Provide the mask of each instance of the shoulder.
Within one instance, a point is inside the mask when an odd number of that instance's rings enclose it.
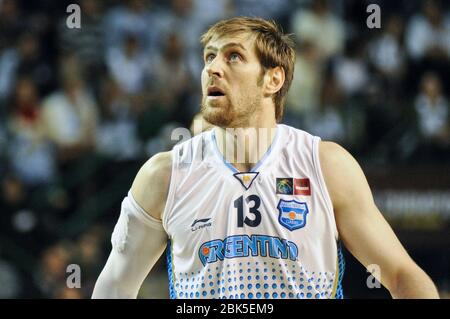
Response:
[[[284,124],[278,124],[277,127],[279,130],[280,128],[282,132],[286,134],[296,134],[309,137],[311,138],[315,136],[306,131],[293,126],[288,125]]]
[[[322,165],[326,165],[345,164],[349,161],[351,162],[355,160],[351,154],[344,148],[340,145],[334,142],[326,141],[319,141],[319,154]],[[347,164],[351,166],[351,163]]]
[[[160,177],[164,176],[168,174],[170,175],[172,162],[172,151],[162,152],[156,154],[149,159],[141,168],[139,172],[141,174],[145,177],[154,177],[158,176]]]
[[[319,156],[321,169],[334,207],[346,204],[349,199],[356,201],[360,196],[364,196],[368,192],[370,192],[365,176],[360,166],[356,160],[348,151],[338,144],[333,142],[321,141],[319,144]]]
[[[307,148],[313,148],[314,141],[317,137],[312,134],[308,132],[295,127],[289,126],[290,125],[278,124],[278,133],[277,134],[283,141],[297,143],[297,147],[302,147],[307,146]]]
[[[131,188],[131,193],[138,204],[149,214],[153,217],[159,219],[164,209],[170,182],[172,163],[172,151],[159,153],[150,158],[140,169],[137,174]]]

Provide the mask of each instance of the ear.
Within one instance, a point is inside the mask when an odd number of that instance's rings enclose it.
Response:
[[[283,68],[279,66],[276,66],[278,67],[268,69],[265,74],[264,76],[265,84],[264,94],[269,96],[277,93],[282,87],[285,81],[285,73]]]

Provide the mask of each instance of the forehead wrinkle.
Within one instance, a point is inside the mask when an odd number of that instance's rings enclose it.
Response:
[[[228,49],[229,48],[234,47],[238,47],[245,51],[247,51],[247,49],[240,43],[233,42],[223,45],[220,49],[220,51],[224,51]],[[210,45],[206,47],[205,50],[209,50],[215,52],[216,52],[219,50],[218,48],[211,45]]]
[[[230,42],[226,43],[226,44],[219,48],[213,45],[209,44],[205,47],[204,51],[210,50],[211,51],[216,52],[220,50],[223,51],[231,47],[236,46],[247,52],[253,50],[254,46],[255,35],[249,34],[248,34],[244,32],[242,33],[237,34],[234,36],[216,36],[211,39],[208,43],[220,41],[222,39],[230,38]],[[251,46],[249,51],[242,43],[250,40],[251,40],[249,44]]]

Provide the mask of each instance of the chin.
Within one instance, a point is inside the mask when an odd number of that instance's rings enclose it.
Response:
[[[221,127],[227,127],[232,123],[233,117],[233,116],[229,110],[215,106],[216,107],[206,106],[202,106],[201,112],[203,117],[205,120],[213,125]]]

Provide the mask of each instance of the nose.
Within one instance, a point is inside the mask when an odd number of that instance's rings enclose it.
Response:
[[[214,75],[218,77],[223,77],[223,67],[219,56],[218,56],[215,58],[206,66],[206,70],[209,76],[211,77]]]

